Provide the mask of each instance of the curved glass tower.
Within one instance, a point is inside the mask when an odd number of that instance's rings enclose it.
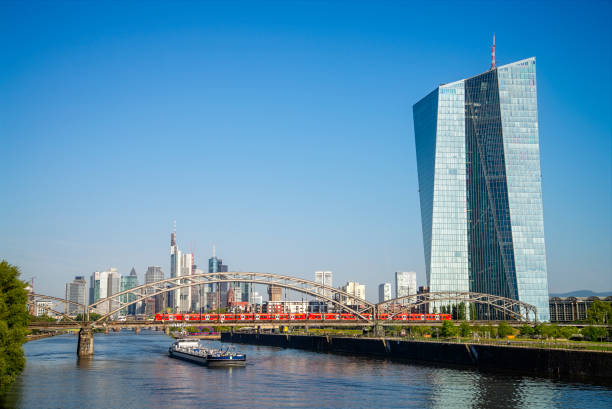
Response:
[[[413,110],[426,270],[430,291],[471,291],[497,295],[519,300],[537,306],[538,321],[549,321],[548,292],[542,204],[536,85],[536,63],[534,57],[492,69],[471,78],[440,86],[413,106]],[[480,317],[489,312],[477,311]]]

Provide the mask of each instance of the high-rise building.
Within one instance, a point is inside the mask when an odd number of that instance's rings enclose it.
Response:
[[[167,293],[162,293],[149,298],[145,302],[145,313],[148,316],[155,314],[155,313],[163,311],[167,303],[163,301],[167,300]],[[160,266],[149,266],[145,274],[145,284],[150,284],[164,279],[164,274]],[[146,288],[146,294],[152,295],[157,291],[153,288]]]
[[[226,296],[229,289],[229,282],[223,282],[216,285],[212,284],[208,284],[205,290],[207,297],[207,306],[212,309],[215,308],[218,302],[221,308],[227,307],[227,298]],[[228,266],[224,264],[222,260],[216,257],[216,252],[214,244],[212,257],[208,260],[209,264],[209,273],[219,273],[228,272]],[[239,302],[243,301],[242,296],[244,292],[250,293],[250,286],[244,287],[240,285],[244,283],[232,283],[232,287],[235,301]],[[220,275],[220,279],[227,279],[227,275]],[[249,301],[247,296],[246,302]],[[216,292],[218,289],[218,295]]]
[[[72,282],[66,284],[65,298],[66,300],[78,303],[85,306],[87,301],[86,296],[86,281],[84,276],[76,276]],[[67,303],[67,314],[72,315],[83,314],[83,309],[76,305]]]
[[[355,298],[348,297],[338,294],[338,300],[343,303],[350,305],[356,305],[360,304],[360,300],[365,300],[365,285],[360,284],[357,282],[347,282],[346,286],[341,286],[339,289],[349,294]]]
[[[426,272],[430,291],[473,291],[516,299],[536,306],[539,321],[549,321],[547,273],[543,221],[538,125],[535,57],[498,67],[492,66],[490,70],[471,78],[441,85],[413,106],[413,110]],[[478,318],[486,319],[487,310],[477,310]]]
[[[170,277],[175,278],[188,276],[192,274],[192,270],[194,265],[193,260],[193,255],[190,253],[183,253],[178,249],[176,237],[176,226],[175,229],[171,234],[170,263]],[[191,289],[188,287],[183,288],[170,291],[168,299],[169,307],[176,312],[189,312],[191,309]],[[188,284],[188,280],[182,279],[184,280],[177,280],[177,284]]]
[[[315,271],[315,281],[316,283],[325,285],[332,288],[332,281],[333,275],[332,271]],[[331,298],[332,294],[331,290],[323,289],[317,289],[318,293],[323,295],[326,297]]]
[[[274,285],[269,285],[268,288],[268,300],[271,301],[281,301],[282,299],[282,288],[278,286]]]
[[[107,275],[108,279],[107,288],[107,296],[111,296],[120,292],[121,290],[121,275],[117,272],[116,268],[111,268]],[[120,307],[120,299],[116,298],[112,298],[108,303],[108,311],[109,313],[114,311]],[[113,314],[111,316],[114,320],[119,316],[119,312],[117,312]]]
[[[121,277],[121,282],[120,291],[122,292],[133,288],[138,286],[138,280],[135,268],[132,268],[129,275]],[[121,315],[135,315],[136,313],[137,304],[133,304],[121,310]],[[138,298],[136,294],[125,294],[120,296],[121,303],[126,303],[136,301],[137,297]]]
[[[379,302],[389,301],[392,297],[392,288],[391,283],[381,283],[379,286]]]
[[[107,297],[108,293],[108,276],[109,272],[105,271],[101,272],[96,272],[92,273],[90,280],[90,289],[89,304],[92,304],[98,301]],[[105,314],[109,312],[108,307],[109,307],[107,301],[96,306],[94,312],[100,314]]]
[[[417,289],[416,272],[396,272],[395,276],[396,298],[403,297],[411,295],[415,295],[417,293]]]

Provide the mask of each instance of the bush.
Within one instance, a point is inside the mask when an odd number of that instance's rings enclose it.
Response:
[[[452,337],[456,335],[457,333],[457,328],[449,321],[444,321],[441,328],[440,332],[440,336],[443,337]]]
[[[610,303],[599,300],[595,300],[587,311],[587,322],[594,324],[604,324],[608,323],[612,321],[612,306]]]
[[[569,339],[575,334],[579,334],[579,330],[575,327],[572,326],[568,327],[559,327],[558,330],[559,334],[562,338]]]
[[[607,332],[606,328],[589,326],[582,329],[581,332],[585,339],[592,341],[604,341],[607,337]]]
[[[472,331],[469,324],[468,323],[464,321],[465,322],[462,322],[459,328],[460,333],[461,337],[468,337],[471,333]]]
[[[521,336],[525,336],[528,337],[533,335],[535,331],[534,332],[534,328],[527,324],[522,325],[519,330]]]
[[[500,322],[497,328],[498,336],[504,338],[509,335],[513,335],[513,329],[505,322]]]

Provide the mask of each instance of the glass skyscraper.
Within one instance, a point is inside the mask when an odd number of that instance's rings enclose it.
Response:
[[[549,321],[548,292],[542,205],[536,86],[536,62],[534,57],[492,69],[474,77],[440,86],[413,106],[422,224],[427,276],[430,291],[468,291],[492,294],[519,300],[537,306],[538,321]],[[477,311],[479,317],[489,312]]]

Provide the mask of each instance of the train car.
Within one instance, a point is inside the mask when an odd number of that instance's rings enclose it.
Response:
[[[339,320],[340,318],[340,314],[330,313],[324,313],[323,315],[323,319],[326,320]]]
[[[322,320],[323,318],[323,314],[321,313],[309,313],[307,319],[310,320]]]
[[[357,319],[355,315],[353,314],[340,314],[342,322],[343,321],[350,320],[352,321]]]
[[[305,313],[297,313],[295,314],[291,314],[290,316],[290,320],[302,321],[306,320],[307,316],[307,314]]]
[[[390,314],[386,313],[382,313],[378,314],[378,319],[381,320],[386,320],[390,319]]]
[[[373,314],[369,313],[365,313],[360,315],[364,316],[363,317],[369,320],[372,320]]]
[[[254,320],[259,321],[264,321],[269,320],[269,314],[263,314],[259,313],[261,314],[254,314]]]

